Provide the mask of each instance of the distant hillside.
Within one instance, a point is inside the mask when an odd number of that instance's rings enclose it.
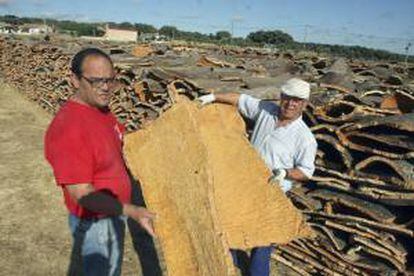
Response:
[[[218,31],[214,34],[205,34],[198,32],[193,32],[183,31],[174,26],[163,26],[158,29],[150,24],[124,22],[120,23],[110,22],[90,23],[65,20],[47,19],[24,17],[19,17],[12,15],[0,16],[0,22],[4,22],[8,24],[16,26],[24,24],[45,24],[53,26],[56,32],[69,34],[75,36],[102,36],[104,32],[102,27],[107,24],[115,28],[134,30],[138,30],[139,33],[159,33],[173,39],[220,44],[243,46],[270,47],[279,49],[296,51],[301,50],[308,50],[331,55],[351,58],[373,60],[398,61],[403,61],[414,62],[414,55],[408,56],[389,52],[389,51],[373,49],[359,46],[351,46],[296,42],[290,35],[279,30],[265,31],[261,30],[249,33],[245,38],[241,37],[234,37],[227,31]]]

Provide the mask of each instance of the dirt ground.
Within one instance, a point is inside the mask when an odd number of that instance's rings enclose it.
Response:
[[[0,275],[65,275],[71,250],[71,239],[67,223],[67,215],[60,189],[55,185],[52,172],[43,156],[43,135],[52,117],[34,103],[30,102],[15,90],[0,82],[0,212]],[[141,275],[138,261],[129,236],[127,235],[123,268],[123,275]]]

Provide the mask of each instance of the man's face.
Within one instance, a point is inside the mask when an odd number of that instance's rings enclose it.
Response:
[[[106,58],[99,56],[87,56],[83,62],[82,67],[82,74],[80,77],[72,76],[72,80],[75,87],[78,91],[76,95],[77,99],[90,106],[98,108],[103,108],[108,106],[111,95],[114,89],[114,78],[115,74],[111,63]]]
[[[307,100],[282,94],[281,97],[281,101],[280,106],[281,108],[280,113],[281,119],[283,119],[292,120],[297,118],[300,117],[306,106],[307,102]]]

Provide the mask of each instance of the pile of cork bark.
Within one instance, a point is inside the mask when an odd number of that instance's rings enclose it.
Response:
[[[303,274],[328,273],[372,275],[374,274],[403,272],[407,270],[407,265],[413,261],[414,221],[413,217],[414,195],[414,113],[403,114],[400,110],[379,108],[374,102],[384,102],[384,95],[377,91],[370,94],[340,94],[330,98],[322,105],[309,107],[304,119],[311,125],[318,143],[318,150],[316,162],[317,170],[311,182],[301,185],[291,191],[290,196],[293,201],[308,217],[308,221],[319,234],[320,240],[300,240],[277,248],[274,258]],[[401,91],[399,96],[412,100],[412,96]]]
[[[141,125],[153,120],[174,104],[174,95],[183,94],[193,99],[209,91],[220,92],[234,91],[248,93],[264,99],[278,99],[280,83],[295,75],[313,83],[312,99],[303,117],[315,135],[318,145],[315,176],[307,184],[299,184],[288,194],[292,201],[306,216],[310,224],[319,235],[317,239],[302,239],[276,247],[273,257],[280,266],[289,271],[305,275],[358,274],[362,275],[395,274],[409,271],[414,260],[414,70],[413,64],[372,62],[321,57],[311,53],[300,53],[294,54],[252,49],[214,47],[170,44],[161,49],[146,45],[144,49],[134,49],[133,45],[116,46],[103,43],[96,45],[111,53],[115,61],[119,85],[111,101],[110,108],[130,132],[139,129]],[[73,48],[62,42],[24,41],[7,37],[0,37],[0,76],[4,81],[17,87],[30,99],[37,102],[49,112],[54,113],[73,93],[69,79],[69,65],[71,56],[79,49],[91,44],[73,43]]]

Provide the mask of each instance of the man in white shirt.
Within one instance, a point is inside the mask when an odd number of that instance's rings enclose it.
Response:
[[[278,183],[283,191],[286,192],[290,190],[292,186],[292,181],[306,181],[311,177],[314,171],[314,163],[317,147],[316,141],[312,133],[302,119],[302,114],[309,99],[310,89],[309,83],[296,78],[290,79],[281,86],[281,97],[280,106],[268,101],[263,101],[247,95],[235,93],[219,94],[212,94],[201,96],[198,100],[203,105],[215,102],[230,104],[236,106],[243,117],[254,122],[254,127],[253,132],[250,138],[250,142],[260,155],[274,175],[274,183]],[[270,264],[271,246],[267,247],[258,247],[253,249],[251,254],[250,273],[252,276],[263,275],[269,275],[270,269]],[[238,259],[232,250],[233,261],[238,266]]]

